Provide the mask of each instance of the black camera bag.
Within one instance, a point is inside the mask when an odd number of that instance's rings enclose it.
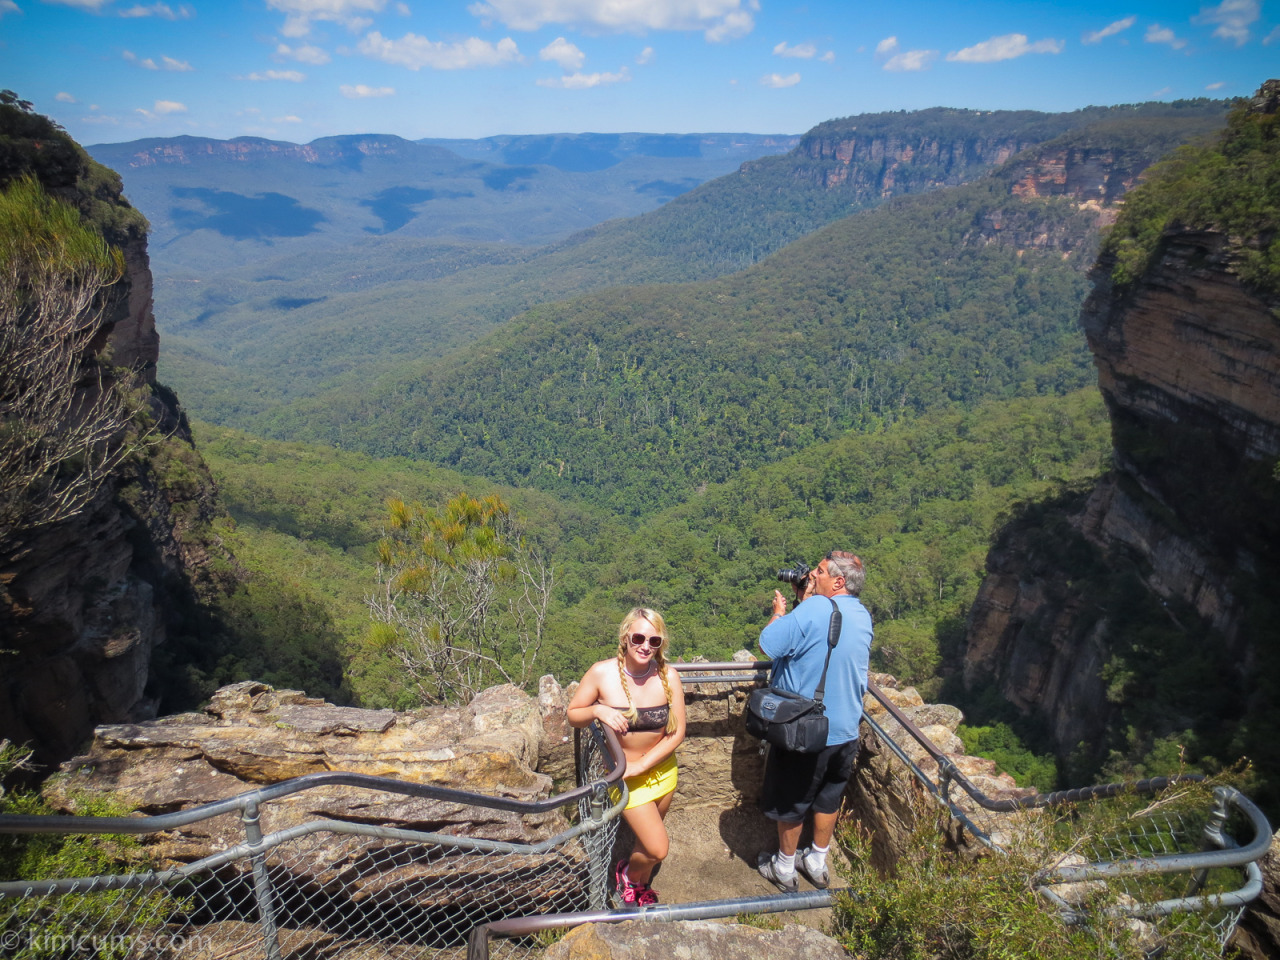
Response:
[[[779,748],[798,753],[817,753],[825,749],[828,733],[828,723],[823,702],[826,676],[832,651],[838,643],[841,626],[841,615],[834,599],[829,598],[833,608],[828,637],[827,650],[821,677],[812,699],[770,686],[754,690],[748,698],[745,716],[746,728],[749,733]]]

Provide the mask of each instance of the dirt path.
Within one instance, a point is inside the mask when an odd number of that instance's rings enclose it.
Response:
[[[678,796],[667,819],[672,850],[652,883],[664,903],[680,903],[776,894],[778,888],[758,875],[755,857],[761,850],[776,850],[776,828],[753,808],[735,808],[723,811],[710,808],[680,809]],[[831,910],[823,909],[777,914],[785,922],[796,922],[825,931],[830,925]],[[625,826],[620,831],[620,849],[629,849],[632,839]],[[813,889],[802,876],[799,881],[801,891]]]

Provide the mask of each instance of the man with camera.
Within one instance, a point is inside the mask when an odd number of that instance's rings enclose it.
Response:
[[[802,563],[795,570],[779,571],[779,579],[793,583],[799,602],[789,614],[784,595],[775,589],[772,616],[759,639],[760,650],[773,661],[771,686],[813,698],[826,666],[824,705],[829,724],[826,748],[817,753],[800,753],[771,746],[767,757],[760,806],[766,817],[777,822],[778,853],[761,852],[757,863],[760,874],[785,892],[797,891],[797,871],[819,889],[828,887],[827,854],[844,792],[856,758],[863,697],[866,691],[872,630],[871,617],[858,598],[866,578],[863,563],[854,553],[833,550],[806,576]],[[834,604],[841,616],[838,642],[832,649],[827,641]],[[813,825],[811,846],[796,853],[804,824],[810,815]]]

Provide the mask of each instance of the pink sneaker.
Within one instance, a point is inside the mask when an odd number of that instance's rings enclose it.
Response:
[[[637,903],[640,906],[649,906],[659,903],[659,898],[656,892],[649,885],[643,885],[638,888]]]
[[[627,875],[627,860],[619,860],[615,872],[615,889],[620,902],[623,906],[639,906],[641,893],[645,888],[640,885],[631,883]]]

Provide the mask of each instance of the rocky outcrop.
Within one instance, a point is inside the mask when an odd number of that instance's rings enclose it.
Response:
[[[1117,148],[1095,147],[1057,147],[1049,145],[1024,159],[1009,165],[1005,172],[1012,182],[1011,193],[1020,198],[1065,197],[1106,206],[1116,203],[1136,184],[1141,173],[1152,162],[1149,151],[1127,151]]]
[[[1277,957],[1277,949],[1280,945],[1280,830],[1273,836],[1270,850],[1260,863],[1263,879],[1263,889],[1259,898],[1250,904],[1230,942],[1230,946],[1240,951],[1241,956],[1259,959]]]
[[[298,776],[335,771],[364,774],[527,801],[550,795],[551,778],[535,772],[543,731],[538,703],[511,685],[485,690],[466,706],[430,708],[408,713],[334,706],[296,691],[277,691],[260,683],[246,682],[219,689],[203,713],[178,715],[140,723],[98,727],[89,753],[73,758],[43,788],[46,800],[59,810],[73,813],[89,798],[105,794],[127,809],[151,815],[185,810]],[[530,843],[539,841],[566,827],[561,812],[530,816],[438,800],[375,793],[354,787],[326,786],[277,799],[262,806],[262,830],[269,833],[321,818]],[[150,838],[151,854],[170,862],[190,862],[243,841],[243,826],[235,818],[217,817]],[[327,842],[332,863],[360,845],[336,836]]]
[[[200,598],[228,586],[232,578],[228,557],[208,530],[217,513],[212,480],[193,445],[186,420],[172,392],[155,383],[158,337],[152,312],[152,283],[143,221],[121,196],[119,179],[91,162],[67,136],[51,127],[40,140],[41,117],[6,107],[0,125],[15,143],[32,142],[26,167],[0,169],[0,181],[34,170],[47,191],[73,203],[125,254],[126,275],[114,287],[93,351],[110,376],[126,376],[145,397],[154,426],[147,441],[108,478],[86,509],[65,522],[35,530],[0,553],[0,656],[0,738],[34,746],[36,763],[47,769],[79,749],[97,724],[139,720],[156,714],[162,692],[149,688],[154,650],[177,634],[197,644],[208,641],[209,624],[200,609]],[[51,163],[47,158],[54,146],[66,153],[65,162]]]
[[[1247,265],[1275,236],[1275,224],[1257,227],[1252,237],[1169,219],[1135,277],[1132,258],[1121,271],[1119,251],[1141,248],[1132,231],[1100,257],[1091,275],[1095,287],[1081,314],[1113,429],[1113,469],[1092,486],[1066,493],[1052,503],[1028,505],[997,536],[969,623],[962,675],[969,690],[992,689],[1051,732],[1061,759],[1091,777],[1108,757],[1138,764],[1162,741],[1186,750],[1187,760],[1215,764],[1246,756],[1257,771],[1255,797],[1274,814],[1280,771],[1272,731],[1279,707],[1271,682],[1280,648],[1273,592],[1280,569],[1280,519],[1275,508],[1280,424],[1280,293],[1264,284],[1241,279]],[[1279,97],[1260,97],[1256,110],[1275,112]],[[1250,121],[1241,113],[1233,122],[1246,138]],[[1272,955],[1274,942],[1254,955]],[[1265,923],[1250,936],[1266,936]],[[1225,202],[1250,203],[1245,195]]]
[[[564,937],[547,948],[543,955],[548,960],[668,960],[686,957],[714,957],[718,960],[757,960],[761,957],[785,957],[791,960],[845,960],[848,955],[836,941],[816,930],[793,924],[774,930],[734,923],[690,921],[671,924],[636,921],[627,921],[619,924],[587,924],[573,929]]]
[[[907,192],[963,183],[980,171],[1001,164],[1038,141],[1031,137],[971,137],[947,141],[930,136],[861,136],[854,132],[839,138],[807,136],[794,152],[807,163],[795,166],[794,177],[813,181],[828,189],[836,189],[885,198]]]
[[[1280,330],[1271,314],[1277,304],[1238,280],[1228,238],[1208,231],[1181,231],[1166,238],[1157,262],[1131,290],[1112,290],[1112,260],[1103,259],[1093,273],[1096,285],[1082,315],[1113,424],[1116,470],[1062,514],[1069,528],[1095,548],[1099,560],[1139,569],[1145,587],[1167,604],[1192,611],[1225,643],[1224,654],[1241,664],[1258,663],[1257,640],[1242,631],[1249,610],[1240,597],[1242,574],[1276,568],[1266,467],[1280,454]],[[1008,530],[988,558],[988,572],[971,615],[963,675],[971,688],[994,681],[1008,700],[1048,721],[1065,752],[1080,742],[1097,742],[1111,715],[1102,668],[1115,646],[1108,619],[1072,586],[1073,572],[1033,554],[1036,531]]]
[[[562,723],[569,696],[551,677],[544,677],[537,700],[510,685],[484,690],[465,706],[423,708],[409,713],[342,707],[251,681],[219,689],[204,711],[134,723],[99,726],[89,751],[72,759],[43,788],[45,799],[62,812],[75,813],[90,797],[107,796],[128,810],[150,815],[185,810],[298,776],[331,771],[354,772],[528,801],[573,786],[574,746]],[[758,744],[742,727],[747,686],[718,683],[715,688],[687,687],[688,736],[680,749],[680,777],[675,806],[685,817],[700,810],[725,827],[720,836],[679,835],[677,845],[686,854],[708,841],[749,863],[771,841],[772,831],[755,810],[764,766]],[[561,813],[525,818],[499,811],[409,797],[393,798],[350,787],[323,787],[271,801],[263,806],[263,831],[281,830],[319,817],[521,842],[536,842],[564,827]],[[877,853],[887,868],[915,825],[922,795],[915,781],[864,726],[864,746],[849,794],[850,807],[877,836]],[[989,761],[966,756],[954,730],[963,717],[955,707],[924,703],[913,688],[900,689],[892,676],[875,676],[891,700],[983,789],[996,798],[1025,794]],[[154,837],[153,852],[169,861],[190,862],[239,842],[244,830],[237,821],[219,817]],[[936,772],[936,764],[906,737],[897,737],[926,772]],[[893,736],[897,725],[870,696],[865,707]],[[756,828],[750,837],[732,834],[737,811]],[[701,879],[707,858],[694,856]]]

